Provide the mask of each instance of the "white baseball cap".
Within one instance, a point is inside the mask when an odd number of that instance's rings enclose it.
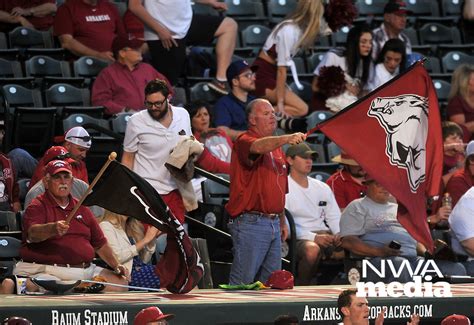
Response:
[[[68,131],[67,132],[65,136],[65,141],[75,144],[88,149],[91,147],[91,137],[89,134],[83,127],[78,126],[72,128]]]
[[[471,155],[474,154],[474,140],[469,142],[466,148],[466,157]]]

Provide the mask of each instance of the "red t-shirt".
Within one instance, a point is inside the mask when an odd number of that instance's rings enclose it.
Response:
[[[81,206],[73,219],[71,220],[68,232],[62,237],[56,236],[39,243],[26,243],[26,235],[30,227],[37,224],[44,224],[61,220],[65,220],[68,215],[73,209],[77,201],[70,196],[70,204],[64,209],[59,206],[48,191],[36,197],[28,207],[23,217],[23,238],[20,253],[21,258],[26,262],[34,262],[42,264],[79,264],[85,262],[91,262],[95,256],[95,251],[108,242],[91,211],[86,206]]]
[[[450,119],[454,115],[463,114],[464,116],[466,124],[468,122],[474,121],[474,108],[470,107],[468,103],[464,99],[462,96],[454,96],[449,102],[447,108],[447,114]],[[464,134],[463,140],[467,142],[469,139],[473,139],[473,135],[471,133],[464,125],[460,125],[463,130]]]
[[[230,215],[234,218],[246,211],[256,211],[264,213],[279,213],[283,212],[285,204],[285,195],[288,191],[286,159],[281,149],[278,148],[269,153],[261,155],[254,155],[250,153],[250,146],[260,137],[252,131],[248,131],[238,137],[234,143],[231,159],[230,177],[231,181],[230,188],[230,198],[226,208]]]
[[[461,197],[473,186],[474,182],[473,176],[464,168],[454,173],[447,183],[445,192],[450,193],[452,200],[453,208]]]
[[[344,170],[340,170],[330,176],[326,182],[331,188],[335,196],[337,202],[340,209],[344,209],[348,204],[354,200],[362,197],[366,192],[366,186],[365,186],[354,181],[349,172]]]
[[[114,39],[118,35],[126,36],[124,28],[118,11],[114,4],[104,0],[98,0],[98,4],[94,6],[85,3],[81,0],[69,0],[58,8],[54,23],[54,36],[60,36],[66,34],[70,34],[78,41],[84,45],[94,50],[101,52],[112,50],[112,43]]]
[[[33,8],[46,3],[55,3],[55,0],[0,0],[0,10],[11,13],[12,8],[19,7],[24,9]],[[44,17],[26,16],[24,17],[38,30],[47,30],[53,25],[54,19],[53,13]],[[20,26],[20,24],[16,25],[1,23],[0,26],[0,31],[8,31]]]

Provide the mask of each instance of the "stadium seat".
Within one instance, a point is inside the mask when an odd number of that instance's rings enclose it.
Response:
[[[310,103],[312,96],[312,91],[311,84],[307,82],[303,81],[299,81],[303,86],[303,90],[298,89],[295,83],[293,82],[289,85],[290,89],[296,94],[305,102],[308,104]]]
[[[11,211],[0,211],[0,231],[4,232],[5,231],[16,231],[20,230],[20,227],[17,222],[16,213]],[[2,251],[4,244],[3,246],[0,242],[0,251]],[[1,254],[0,252],[0,256],[1,258]]]
[[[406,28],[403,30],[403,34],[404,32],[410,40],[411,44],[417,46],[415,45],[419,45],[419,40],[417,32],[413,27],[408,27],[410,28]]]
[[[463,52],[453,51],[451,51],[444,55],[441,60],[444,74],[445,73],[451,73],[461,64],[474,64],[474,55],[469,55]]]
[[[6,49],[8,48],[8,44],[7,39],[5,33],[1,32],[0,33],[0,49]]]
[[[33,47],[46,48],[53,48],[53,42],[52,35],[50,31],[40,31],[33,29],[25,27],[18,27],[13,30],[9,32],[9,40],[10,48],[29,48]]]
[[[429,73],[434,73],[438,74],[441,73],[441,66],[440,61],[437,57],[431,56],[426,56],[427,60],[425,61],[424,66]]]
[[[35,56],[45,56],[61,61],[65,60],[66,56],[66,50],[62,48],[26,48],[24,51],[23,56],[27,59],[29,59]]]
[[[12,61],[1,58],[0,59],[0,77],[4,77],[8,78],[13,77],[18,78],[23,77],[23,73],[21,67],[21,65],[19,61]]]
[[[453,51],[458,52],[462,52],[472,56],[473,54],[474,56],[474,45],[472,44],[438,44],[436,54],[440,59],[448,53]]]
[[[7,78],[0,77],[0,87],[1,87],[8,84],[18,85],[30,89],[38,88],[38,86],[35,80],[35,78],[31,77],[17,77],[19,78],[13,77],[5,77]]]
[[[328,173],[320,171],[311,171],[308,176],[316,179],[320,181],[325,183],[327,180],[331,175]]]
[[[341,29],[331,35],[333,46],[345,46],[347,38],[350,28],[346,26],[343,26]]]
[[[0,268],[2,268],[2,277],[12,276],[13,272],[13,269],[17,261],[21,259],[20,254],[21,240],[10,236],[5,236],[1,235],[0,238]]]
[[[420,28],[419,33],[419,39],[421,44],[438,44],[442,43],[459,44],[461,43],[461,36],[459,30],[455,27],[448,27],[444,25],[437,23],[427,23]]]
[[[462,1],[456,0],[441,0],[441,12],[442,16],[457,16],[459,17],[461,13],[461,9]]]
[[[49,106],[90,106],[90,93],[88,89],[82,88],[77,88],[68,84],[62,83],[58,83],[60,84],[55,84],[45,91],[46,105]]]
[[[19,85],[11,84],[7,84],[2,87],[2,92],[3,98],[5,102],[5,108],[23,106],[27,106],[31,107],[33,106],[38,107],[42,107],[43,105],[40,91],[37,89],[29,89]]]
[[[211,6],[205,4],[193,2],[191,3],[192,5],[193,13],[195,14],[206,15],[219,16],[219,12],[218,11],[213,9]]]
[[[37,157],[41,156],[52,144],[56,129],[56,122],[58,114],[58,111],[56,107],[16,107],[10,112],[12,116],[12,124],[6,126],[6,130],[11,133],[10,148],[8,149],[19,147],[24,149],[29,152],[32,156]]]
[[[411,10],[412,12],[413,13],[409,16],[430,16],[435,17],[439,16],[439,12],[438,1],[428,0],[411,0],[409,1],[405,1],[405,2],[407,9]]]
[[[83,56],[73,62],[74,74],[77,77],[82,77],[92,79],[90,78],[96,77],[103,68],[107,67],[109,63],[105,61],[92,57],[88,56]]]
[[[203,202],[207,204],[223,205],[224,201],[229,198],[229,187],[220,184],[210,179],[205,179],[201,184]],[[229,180],[229,175],[223,174],[219,174],[217,175],[223,178]]]
[[[69,116],[63,120],[63,126],[64,132],[72,128],[77,126],[81,126],[85,128],[91,136],[103,136],[104,134],[99,130],[95,128],[90,128],[86,125],[95,125],[106,130],[110,130],[110,126],[108,121],[104,119],[100,119],[92,117],[88,115],[79,113],[77,114],[73,114]]]
[[[0,49],[0,58],[7,60],[20,60],[20,54],[21,54],[19,49]]]
[[[354,2],[356,6],[357,7],[359,16],[381,16],[383,15],[384,7],[387,1],[385,0],[358,0]]]
[[[67,61],[60,61],[52,58],[48,56],[39,55],[31,58],[25,61],[25,68],[26,76],[29,76],[37,78],[42,78],[46,76],[66,77],[70,77],[71,75],[69,64]]]
[[[208,85],[207,82],[199,82],[195,84],[190,88],[190,101],[202,100],[207,102],[213,104],[219,99],[219,96],[214,93],[216,92],[211,91],[211,90]]]
[[[224,0],[228,8],[224,13],[224,15],[234,18],[237,22],[239,31],[244,30],[247,26],[255,24],[266,24],[267,19],[264,12],[263,4],[261,1],[247,0]]]
[[[447,101],[447,100],[449,93],[451,87],[449,83],[443,80],[439,80],[435,79],[433,82],[437,95],[439,101]]]
[[[104,115],[105,107],[103,106],[68,106],[70,105],[62,107],[61,118],[62,119],[64,119],[71,115],[76,114],[82,114],[90,116],[94,118],[102,119]]]
[[[267,5],[268,17],[270,24],[276,24],[283,20],[284,18],[296,8],[297,2],[296,0],[288,0],[284,1],[278,0],[268,0]]]
[[[322,60],[327,52],[316,52],[312,54],[311,55],[307,60],[308,70],[309,73],[313,73],[316,68]]]
[[[111,121],[112,127],[112,131],[113,131],[120,134],[125,134],[127,124],[130,118],[133,114],[134,113],[118,113]]]
[[[251,25],[242,30],[241,34],[242,38],[242,45],[245,47],[261,48],[271,31],[269,28],[263,25]]]
[[[187,102],[186,92],[185,88],[181,87],[174,87],[174,95],[171,101],[171,104],[175,106],[184,107],[186,106]]]
[[[330,117],[334,115],[335,114],[329,111],[314,111],[314,112],[310,114],[306,117],[307,121],[307,128],[308,132],[310,130],[318,124],[324,121]]]

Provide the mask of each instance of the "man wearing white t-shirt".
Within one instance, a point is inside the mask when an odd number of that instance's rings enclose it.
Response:
[[[312,278],[322,257],[330,258],[333,250],[340,246],[339,229],[339,223],[341,214],[333,193],[327,184],[308,176],[312,166],[312,158],[318,154],[305,143],[289,146],[286,153],[288,162],[290,166],[290,174],[288,178],[289,190],[286,196],[285,208],[290,211],[294,219],[296,227],[298,270],[297,285],[309,285]]]
[[[186,46],[193,45],[205,45],[212,46],[213,39],[217,40],[215,47],[217,63],[216,78],[208,85],[214,90],[222,94],[227,94],[226,85],[226,70],[231,61],[237,38],[237,24],[233,18],[210,15],[193,14],[191,0],[129,0],[129,9],[145,23],[144,37],[148,44],[152,58],[154,67],[166,76],[174,86],[184,70],[186,55]],[[227,9],[227,4],[214,0],[196,0],[195,2],[206,4],[218,11],[223,11]]]
[[[148,181],[157,191],[179,221],[184,222],[185,207],[177,185],[173,177],[165,166],[171,151],[176,147],[181,135],[192,135],[189,114],[184,108],[171,106],[169,102],[169,89],[165,81],[156,79],[148,83],[145,89],[145,105],[147,109],[134,114],[128,122],[123,145],[124,149],[122,163]]]

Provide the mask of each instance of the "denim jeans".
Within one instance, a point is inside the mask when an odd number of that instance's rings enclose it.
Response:
[[[228,225],[233,241],[233,253],[234,257],[231,269],[229,281],[230,285],[245,284],[250,284],[257,280],[265,283],[273,271],[281,269],[281,247],[280,224],[279,218],[272,219],[268,217],[254,214],[245,213],[240,216],[230,221]]]
[[[16,179],[23,178],[31,178],[36,168],[38,161],[34,158],[26,151],[20,148],[15,148],[8,153],[8,157],[12,162],[12,164],[15,170],[15,174]]]

